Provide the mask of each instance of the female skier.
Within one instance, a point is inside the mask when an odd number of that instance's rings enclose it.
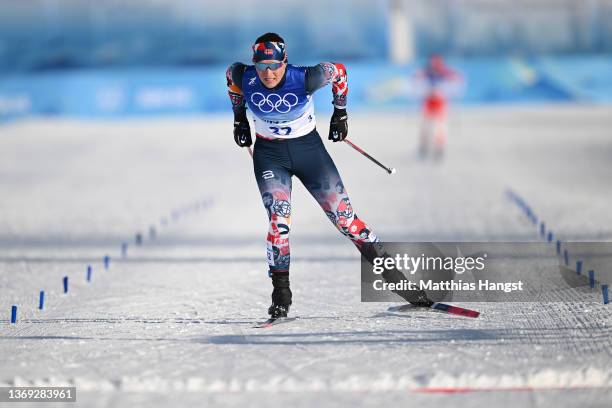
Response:
[[[273,284],[272,303],[267,313],[273,318],[286,317],[293,300],[289,280],[290,255],[289,238],[291,222],[291,198],[292,176],[296,176],[313,196],[335,227],[363,252],[365,243],[378,242],[376,235],[355,213],[341,178],[316,129],[314,107],[312,96],[314,92],[328,84],[332,84],[334,112],[331,119],[328,139],[334,142],[342,141],[347,137],[348,129],[346,107],[348,89],[346,69],[342,63],[324,62],[310,67],[302,67],[289,64],[284,40],[276,33],[267,33],[257,38],[252,47],[254,65],[246,65],[238,62],[231,65],[226,72],[227,82],[234,115],[234,141],[241,147],[251,146],[252,142],[250,126],[246,114],[246,107],[251,111],[256,133],[256,139],[253,155],[254,173],[269,220],[269,228],[267,236],[267,256],[270,276]]]

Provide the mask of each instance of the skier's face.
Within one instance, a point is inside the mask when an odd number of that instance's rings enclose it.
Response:
[[[286,63],[282,62],[280,67],[273,71],[270,67],[268,67],[262,70],[258,68],[256,70],[259,78],[264,85],[268,88],[273,88],[279,84],[284,75],[286,68]],[[262,63],[279,63],[279,61],[271,60],[259,61]]]

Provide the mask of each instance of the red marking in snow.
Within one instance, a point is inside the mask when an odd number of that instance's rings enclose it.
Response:
[[[450,387],[426,387],[424,388],[415,389],[412,391],[422,393],[438,393],[445,394],[466,393],[470,392],[511,391],[530,391],[534,390],[533,387],[512,387],[504,388],[500,387],[486,388],[457,387],[454,388]]]
[[[431,393],[450,394],[476,392],[514,392],[537,391],[573,390],[579,390],[601,388],[611,388],[607,386],[602,387],[600,386],[570,386],[566,387],[560,386],[545,386],[541,387],[527,386],[511,386],[507,387],[490,387],[486,388],[472,387],[427,387],[412,389],[411,392],[424,393]]]

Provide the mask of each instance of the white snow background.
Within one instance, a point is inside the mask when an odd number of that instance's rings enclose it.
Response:
[[[418,310],[401,317],[381,315],[390,303],[360,303],[359,255],[335,229],[298,181],[294,179],[291,275],[296,321],[264,330],[251,327],[266,317],[271,289],[265,256],[266,218],[246,151],[234,146],[230,116],[116,121],[32,120],[3,125],[0,136],[0,385],[76,385],[78,403],[65,406],[291,406],[454,406],[612,406],[612,306],[602,304],[600,288],[584,294],[583,302],[466,304],[483,312],[477,320]],[[522,196],[560,240],[612,240],[612,112],[609,108],[555,107],[465,109],[452,115],[447,156],[442,163],[416,160],[418,118],[413,114],[350,114],[350,138],[384,163],[399,170],[391,177],[344,144],[325,142],[342,175],[356,211],[384,241],[538,241],[538,230],[504,194],[509,187]],[[319,131],[326,140],[328,117],[319,116]],[[37,310],[39,290],[47,292],[45,310]],[[9,324],[11,305],[18,305],[18,324]],[[109,270],[104,270],[101,260],[106,253],[112,257]],[[85,282],[86,265],[93,265],[92,282]],[[69,276],[69,293],[62,294],[62,277]],[[143,246],[133,243],[136,232],[144,234]],[[128,243],[127,258],[120,257],[122,242]],[[157,231],[155,240],[148,235],[151,225]]]

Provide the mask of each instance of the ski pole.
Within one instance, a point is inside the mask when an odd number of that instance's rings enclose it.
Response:
[[[349,140],[348,139],[344,139],[344,143],[345,142],[364,156],[385,170],[388,174],[392,174],[396,173],[396,169],[394,168],[390,168],[385,166],[367,153],[362,149]]]
[[[251,158],[253,158],[253,152],[251,147],[249,145],[248,149],[249,155],[250,153]]]

